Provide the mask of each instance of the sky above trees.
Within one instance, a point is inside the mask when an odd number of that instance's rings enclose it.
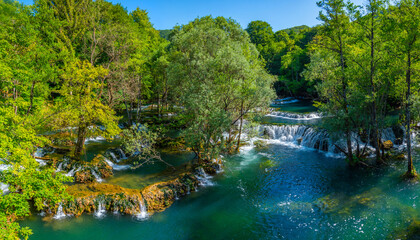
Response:
[[[208,15],[230,17],[239,22],[244,29],[250,21],[261,20],[268,22],[272,25],[274,31],[301,25],[315,26],[320,23],[317,19],[319,9],[316,5],[317,0],[261,0],[257,1],[253,0],[216,0],[208,1],[186,0],[127,0],[123,1],[119,0],[110,0],[114,3],[120,3],[129,11],[133,11],[137,7],[147,10],[152,23],[156,29],[170,29],[177,24],[185,24],[198,17],[202,17]],[[32,4],[34,0],[20,0],[26,4]],[[357,4],[362,4],[365,0],[354,0],[353,2]]]

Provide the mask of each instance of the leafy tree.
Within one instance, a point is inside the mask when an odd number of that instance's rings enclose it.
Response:
[[[354,20],[355,28],[353,48],[351,52],[351,58],[354,64],[354,68],[353,77],[358,81],[357,85],[359,91],[365,95],[365,101],[361,105],[365,103],[370,114],[370,125],[372,133],[372,142],[375,149],[376,159],[377,163],[382,163],[381,150],[381,131],[384,127],[388,95],[393,79],[386,76],[386,72],[390,63],[389,58],[384,50],[384,35],[386,35],[381,28],[382,21],[386,10],[386,1],[380,0],[368,0],[362,10],[353,9],[351,14]]]
[[[117,123],[118,118],[115,115],[114,111],[108,106],[103,104],[98,97],[98,91],[101,86],[101,82],[97,79],[107,74],[107,70],[101,67],[93,67],[88,61],[76,61],[67,66],[67,70],[63,76],[63,82],[60,89],[56,91],[61,95],[56,101],[54,113],[49,124],[51,129],[55,131],[61,131],[64,129],[74,129],[71,133],[76,135],[75,148],[74,153],[75,157],[79,157],[84,149],[84,145],[86,137],[96,136],[100,135],[108,139],[111,139],[120,132]]]
[[[36,146],[41,147],[48,141],[36,133],[34,126],[37,122],[36,116],[23,116],[15,113],[13,106],[1,104],[0,109],[0,151],[0,165],[7,166],[6,170],[0,172],[0,182],[8,185],[9,192],[5,194],[0,192],[0,237],[3,239],[12,239],[23,238],[27,239],[31,232],[28,228],[21,228],[16,221],[30,214],[31,201],[37,210],[55,208],[57,204],[67,197],[63,183],[69,179],[49,168],[41,168],[32,155],[35,150]]]
[[[388,39],[389,46],[388,47],[391,51],[391,55],[398,60],[394,66],[396,69],[402,81],[398,82],[399,86],[403,86],[405,94],[405,122],[406,134],[407,152],[408,168],[405,176],[413,178],[416,174],[412,159],[412,151],[411,126],[413,119],[419,116],[420,114],[415,111],[415,93],[419,91],[418,80],[418,73],[420,61],[420,2],[417,0],[402,0],[395,6],[391,6],[390,9],[387,21],[388,25],[385,26],[385,31],[392,34],[387,35],[393,39]]]
[[[346,3],[342,0],[324,0],[317,3],[324,11],[320,12],[319,19],[324,22],[320,27],[319,34],[314,43],[320,50],[312,56],[311,62],[306,73],[308,79],[320,79],[319,94],[327,101],[326,105],[320,107],[329,115],[334,116],[334,124],[328,124],[333,132],[344,132],[346,140],[346,145],[347,149],[341,149],[346,155],[350,162],[353,163],[352,131],[353,129],[352,124],[351,107],[349,103],[350,94],[349,87],[348,62],[348,40],[349,42],[348,30],[350,27],[350,20],[346,10]]]
[[[243,116],[257,107],[266,107],[273,96],[271,86],[273,79],[264,69],[262,60],[260,61],[258,52],[250,41],[248,35],[237,23],[230,19],[203,17],[181,27],[172,38],[172,52],[173,56],[168,71],[168,77],[171,85],[176,86],[175,90],[180,100],[179,104],[185,107],[183,114],[190,122],[187,129],[184,133],[188,144],[197,154],[200,159],[211,159],[217,157],[224,145],[223,132],[229,132],[227,142],[232,143],[234,138],[240,143]],[[233,134],[233,129],[237,129],[237,134]],[[240,127],[235,127],[238,122]]]

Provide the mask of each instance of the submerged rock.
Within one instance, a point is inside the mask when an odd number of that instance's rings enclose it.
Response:
[[[330,194],[315,201],[314,204],[316,206],[326,213],[347,214],[351,214],[352,211],[358,207],[362,206],[370,208],[374,207],[376,203],[383,194],[381,190],[377,188],[373,188],[358,195],[348,196],[344,194],[334,193],[335,194]]]
[[[420,239],[420,221],[416,220],[412,220],[410,224],[407,228],[396,232],[388,236],[387,239],[394,239],[409,240],[413,240]]]

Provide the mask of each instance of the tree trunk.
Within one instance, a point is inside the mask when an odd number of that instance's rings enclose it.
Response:
[[[406,132],[407,156],[408,166],[406,176],[411,177],[415,177],[416,173],[414,168],[412,159],[411,142],[411,129],[410,125],[411,121],[410,108],[411,84],[411,55],[409,51],[408,56],[406,75],[407,90],[406,95],[406,110],[405,108],[406,114]]]
[[[34,92],[35,81],[32,82],[32,83],[30,95],[30,106],[28,107],[27,114],[29,114],[33,106],[33,102]]]
[[[243,101],[241,104],[241,111],[240,126],[239,131],[237,144],[236,151],[239,151],[241,136],[243,124]]]
[[[80,126],[79,125],[78,131],[77,140],[74,154],[76,158],[80,157],[84,149],[85,138],[86,134],[86,126],[84,125]]]

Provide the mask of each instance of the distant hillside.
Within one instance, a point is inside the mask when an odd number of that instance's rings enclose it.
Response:
[[[169,35],[171,31],[171,29],[166,29],[168,30],[159,30],[160,36],[165,39],[168,40],[169,40]]]
[[[303,26],[297,26],[290,28],[282,30],[283,31],[284,31],[289,35],[295,34],[300,32],[300,31],[309,29],[311,28],[305,25],[301,25]]]

